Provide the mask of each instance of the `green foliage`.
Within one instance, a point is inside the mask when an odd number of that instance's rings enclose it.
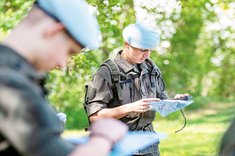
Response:
[[[103,42],[101,46],[98,51],[101,52],[97,55],[101,54],[102,60],[104,60],[108,58],[110,53],[111,52],[115,49],[122,47],[124,45],[122,37],[122,29],[129,24],[135,22],[135,17],[133,7],[133,2],[131,1],[110,0],[98,1],[100,0],[93,1],[91,0],[90,3],[95,5],[97,9],[98,15],[98,20],[102,34]]]
[[[186,112],[187,122],[187,126],[181,131],[175,134],[174,131],[180,128],[183,124],[183,120],[173,121],[165,120],[157,121],[155,125],[157,125],[155,128],[160,132],[168,133],[168,137],[161,141],[160,148],[161,154],[165,156],[173,156],[177,155],[184,156],[214,156],[218,155],[218,152],[220,144],[221,138],[224,132],[232,119],[234,118],[235,104],[234,102],[228,102],[218,103],[210,102],[207,106],[200,110],[188,111]]]
[[[234,15],[229,14],[233,9],[230,1],[217,1],[201,0],[197,1],[189,0],[181,0],[181,7],[179,7],[171,13],[165,11],[160,8],[147,7],[143,7],[149,15],[158,17],[150,23],[155,22],[161,33],[161,43],[166,42],[170,45],[161,51],[162,45],[156,51],[152,52],[151,58],[155,61],[162,71],[166,84],[167,90],[170,96],[180,93],[188,92],[194,96],[195,104],[186,109],[194,110],[202,107],[208,103],[208,97],[220,99],[234,99],[235,85],[235,74],[234,69],[235,61],[235,33],[234,26],[230,25],[226,25],[226,19],[235,19]],[[49,73],[49,77],[47,85],[50,92],[49,97],[49,101],[60,111],[65,112],[68,116],[68,121],[67,128],[83,128],[88,125],[87,118],[82,105],[84,96],[85,84],[88,84],[91,78],[101,63],[123,47],[122,31],[125,26],[136,21],[141,15],[137,16],[133,1],[119,0],[106,0],[102,1],[94,0],[87,0],[96,10],[101,31],[102,31],[103,41],[100,48],[94,51],[86,51],[79,55],[74,57],[66,69],[60,70],[55,70]],[[27,11],[32,7],[33,0],[26,1],[24,0],[0,0],[0,40],[25,16]],[[180,119],[180,113],[171,114],[168,119]]]
[[[68,66],[65,70],[55,70],[50,72],[48,80],[47,87],[50,91],[49,98],[51,102],[56,108],[58,111],[65,112],[67,116],[68,121],[67,128],[83,128],[88,126],[87,116],[83,108],[83,102],[85,90],[85,85],[91,80],[91,76],[96,70],[99,65],[98,59],[91,53],[87,53],[85,52],[73,58]]]
[[[30,8],[32,5],[33,0],[26,1],[24,0],[1,0],[0,3],[0,24],[0,40],[5,36],[7,32],[13,28],[27,12]]]

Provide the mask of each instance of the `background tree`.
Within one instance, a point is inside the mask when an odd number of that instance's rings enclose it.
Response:
[[[235,3],[230,0],[225,1],[217,0],[200,0],[196,1],[190,0],[161,0],[157,1],[139,0],[132,1],[130,0],[106,0],[102,1],[94,0],[87,0],[93,7],[90,9],[97,14],[103,38],[103,42],[98,50],[92,51],[85,50],[82,54],[74,57],[66,69],[59,70],[55,70],[49,73],[47,85],[50,92],[48,97],[50,101],[58,110],[66,113],[68,117],[68,121],[67,128],[83,128],[87,126],[87,119],[82,105],[84,96],[85,84],[88,84],[91,79],[91,75],[95,72],[101,63],[108,58],[114,56],[117,51],[123,48],[122,29],[130,23],[141,22],[160,33],[161,38],[161,42],[158,48],[152,52],[151,57],[157,64],[160,68],[166,81],[168,91],[170,95],[180,92],[188,92],[194,96],[197,103],[188,109],[201,108],[205,104],[205,98],[234,99],[235,85],[235,74],[234,70],[235,62]],[[24,16],[33,4],[33,0],[0,0],[0,39],[3,39],[10,31]]]

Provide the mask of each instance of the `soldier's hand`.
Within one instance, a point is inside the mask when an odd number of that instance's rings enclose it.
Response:
[[[103,117],[103,119],[99,119],[95,122],[92,124],[91,129],[91,136],[98,136],[106,138],[106,139],[112,143],[114,143],[118,141],[120,139],[127,133],[128,129],[127,125],[120,121],[115,119],[109,118],[104,119]]]
[[[114,143],[115,143],[120,139],[126,134],[128,129],[126,124],[125,124],[120,121],[114,119],[108,118],[104,119],[103,117],[103,119],[99,119],[96,121],[91,125],[91,129],[90,138],[87,143],[79,145],[69,156],[91,156],[95,155],[100,156],[104,156],[109,155],[109,154]]]
[[[152,102],[156,102],[161,100],[157,98],[148,98],[146,99],[142,99],[130,104],[129,104],[133,113],[143,113],[149,110],[150,108],[150,104],[148,103]]]
[[[189,94],[187,93],[183,94],[176,94],[174,98],[176,100],[185,98],[189,96]]]

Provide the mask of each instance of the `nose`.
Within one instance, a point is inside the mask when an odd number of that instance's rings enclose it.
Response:
[[[68,59],[66,58],[62,58],[58,63],[58,67],[61,68],[67,67],[66,66],[66,65],[68,61]]]

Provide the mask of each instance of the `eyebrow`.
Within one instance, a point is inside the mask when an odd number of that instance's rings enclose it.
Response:
[[[145,52],[150,51],[152,50],[148,49],[141,49],[141,51]]]
[[[133,45],[128,44],[129,46],[135,49],[138,49],[142,51],[143,52],[152,51],[149,49],[142,49],[131,46]]]

